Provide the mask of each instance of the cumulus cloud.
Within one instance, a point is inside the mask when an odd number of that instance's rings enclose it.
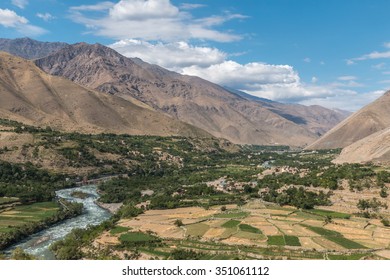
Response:
[[[351,103],[351,98],[360,100],[359,94],[350,88],[361,86],[357,81],[357,76],[341,76],[333,83],[323,85],[318,83],[318,77],[313,77],[310,84],[302,82],[297,72],[291,65],[274,65],[258,62],[243,64],[231,60],[229,55],[215,48],[194,46],[184,42],[165,43],[161,42],[154,43],[132,39],[119,41],[109,46],[127,57],[137,57],[147,62],[159,65],[182,74],[197,76],[218,84],[239,90],[260,97],[282,102],[296,102],[309,105],[316,104],[324,106],[341,108],[355,111],[360,105],[364,105],[364,98],[360,101]]]
[[[95,5],[83,5],[70,8],[71,17],[75,22],[83,24],[95,34],[119,40],[128,39],[156,40],[166,42],[185,41],[191,39],[211,40],[221,42],[228,42],[241,39],[239,35],[229,33],[216,30],[214,27],[230,20],[246,18],[243,15],[226,13],[221,16],[213,16],[205,18],[199,18],[195,19],[188,11],[188,5],[186,9],[175,6],[168,0],[122,0],[115,4],[110,2],[102,2]],[[102,16],[96,17],[89,13],[100,11]]]
[[[16,14],[15,12],[8,9],[0,9],[0,24],[6,27],[15,27],[19,25],[23,25],[28,23],[28,20],[25,18]]]
[[[128,1],[122,0],[111,8],[109,12],[110,17],[115,20],[138,20],[159,19],[174,18],[179,15],[179,9],[175,6],[171,4],[169,0],[150,0],[146,1],[142,0],[138,0]]]
[[[45,21],[49,21],[55,18],[54,16],[49,13],[45,12],[47,13],[38,13],[35,15],[39,18],[43,19]]]
[[[137,57],[149,63],[156,64],[158,65],[174,71],[181,72],[182,68],[194,65],[201,67],[208,67],[208,66],[223,62],[227,56],[227,54],[215,48],[195,46],[189,44],[185,42],[164,43],[160,42],[154,44],[144,41],[132,39],[128,39],[119,41],[109,46],[127,57]]]
[[[12,0],[12,4],[22,9],[23,9],[27,6],[29,1],[27,0]]]
[[[18,14],[11,10],[7,9],[0,9],[0,25],[1,25],[7,28],[12,28],[14,29],[21,34],[29,36],[34,36],[43,34],[47,32],[45,29],[29,24],[29,21],[24,17],[18,15]]]
[[[212,81],[216,83],[242,90],[255,91],[262,88],[266,85],[291,85],[299,82],[299,76],[290,65],[273,65],[255,62],[243,65],[234,61],[228,60],[219,64],[215,64],[205,68],[195,65],[181,69],[183,74],[198,76]]]

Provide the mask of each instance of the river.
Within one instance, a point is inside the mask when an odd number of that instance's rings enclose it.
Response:
[[[62,239],[75,228],[85,228],[90,225],[97,225],[111,217],[111,213],[95,204],[95,202],[99,197],[97,191],[97,187],[93,185],[86,186],[69,189],[60,190],[56,192],[57,196],[72,202],[82,203],[84,206],[84,210],[82,214],[74,218],[69,219],[55,225],[45,230],[39,232],[29,237],[21,242],[10,248],[10,250],[20,247],[26,252],[35,256],[40,259],[50,260],[55,258],[53,254],[49,249],[49,246],[54,242]],[[84,199],[72,197],[71,194],[75,191],[81,191],[90,195]]]

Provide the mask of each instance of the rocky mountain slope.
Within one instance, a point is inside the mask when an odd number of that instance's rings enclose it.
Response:
[[[339,148],[343,148],[352,144],[368,136],[384,129],[390,127],[390,92],[387,92],[381,97],[352,115],[333,128],[317,141],[306,148],[309,149],[320,149]]]
[[[50,126],[56,129],[68,131],[76,131],[90,133],[99,133],[103,132],[136,134],[145,135],[174,135],[211,137],[207,132],[147,108],[139,106],[127,100],[91,90],[76,84],[64,78],[48,75],[31,62],[4,52],[0,52],[0,118],[10,119],[33,125]]]
[[[49,55],[67,46],[69,44],[58,42],[42,42],[30,39],[30,38],[6,39],[0,39],[0,50],[20,57],[28,59],[32,59],[41,58]]]
[[[341,153],[333,162],[340,164],[345,163],[360,163],[369,162],[386,163],[390,163],[390,128],[385,129],[364,138],[344,148]]]
[[[168,114],[175,118],[203,129],[215,136],[225,138],[235,143],[243,143],[269,145],[276,145],[280,144],[298,146],[303,146],[313,142],[318,136],[343,119],[345,115],[318,106],[312,108],[300,105],[283,105],[271,102],[249,100],[212,83],[196,77],[180,75],[155,65],[148,64],[139,59],[126,58],[115,51],[99,44],[91,45],[81,43],[68,46],[53,54],[35,61],[37,66],[50,74],[67,78],[81,85],[135,102],[135,100],[160,112]]]

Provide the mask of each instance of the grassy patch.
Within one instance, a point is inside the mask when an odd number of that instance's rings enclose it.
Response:
[[[268,240],[267,241],[268,245],[284,246],[286,245],[284,237],[281,235],[276,235],[274,236],[268,236]]]
[[[13,203],[14,202],[18,202],[19,200],[19,198],[5,197],[0,197],[0,205],[5,204]]]
[[[241,222],[236,220],[231,220],[229,221],[228,221],[221,225],[222,227],[227,228],[234,228],[238,226]]]
[[[342,246],[347,249],[362,249],[366,248],[366,247],[356,242],[351,240],[344,237],[341,233],[323,228],[305,225],[302,225],[314,232],[337,244]]]
[[[327,237],[327,239],[333,242],[342,246],[347,249],[363,249],[367,247],[363,246],[363,245],[351,240],[344,237],[339,237],[329,236],[331,237]]]
[[[114,227],[116,228],[111,229],[110,233],[113,234],[117,234],[121,233],[128,232],[131,228],[119,226]]]
[[[285,242],[285,244],[289,246],[301,246],[301,244],[298,237],[296,236],[286,235],[284,236]]]
[[[246,224],[240,224],[239,227],[240,230],[247,232],[259,234],[262,234],[261,230],[259,229]]]
[[[0,213],[0,232],[7,232],[12,231],[12,228],[26,224],[32,222],[40,221],[53,216],[59,209],[58,203],[52,202],[42,202],[40,203],[33,203],[33,204],[17,206],[11,210]]]
[[[215,218],[222,218],[237,219],[241,219],[246,217],[250,214],[247,212],[228,212],[226,213],[222,213],[214,215]]]
[[[154,241],[158,240],[157,239],[157,237],[145,233],[139,232],[130,232],[128,233],[122,234],[119,239],[122,242],[142,243]]]
[[[364,257],[368,256],[370,254],[360,254],[356,253],[358,254],[342,255],[335,255],[329,254],[328,257],[331,260],[359,260],[363,258]]]
[[[313,209],[311,210],[305,211],[311,213],[325,217],[328,216],[332,218],[346,219],[350,219],[351,215],[346,213],[337,212],[325,210],[319,209]]]

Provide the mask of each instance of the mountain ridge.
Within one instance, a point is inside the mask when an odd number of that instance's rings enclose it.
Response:
[[[308,149],[321,149],[344,148],[372,134],[382,130],[390,126],[390,91],[388,91],[379,98],[356,112],[333,128],[318,140],[306,148]]]
[[[261,103],[252,101],[229,91],[220,86],[197,77],[181,75],[158,66],[149,64],[139,59],[133,59],[125,57],[113,50],[100,44],[89,45],[84,43],[70,45],[47,57],[35,60],[36,65],[48,73],[65,77],[83,86],[114,95],[144,103],[158,111],[166,114],[207,131],[216,137],[225,138],[235,143],[244,144],[276,145],[280,144],[298,146],[303,146],[314,141],[322,133],[334,125],[333,120],[325,120],[326,124],[320,124],[313,119],[307,122],[311,124],[306,127],[282,116],[278,110],[272,111]],[[345,117],[328,109],[322,108],[335,115],[336,123]],[[302,109],[290,109],[295,105],[287,105],[283,108],[289,108],[293,115],[302,116],[296,112]],[[306,108],[302,105],[296,105],[300,108]]]
[[[0,89],[0,117],[10,119],[37,126],[47,126],[66,131],[78,131],[86,133],[108,133],[168,136],[172,135],[196,137],[212,137],[207,132],[154,111],[137,105],[127,100],[92,90],[76,84],[64,78],[49,75],[41,70],[32,62],[9,54],[4,52],[0,52]]]

